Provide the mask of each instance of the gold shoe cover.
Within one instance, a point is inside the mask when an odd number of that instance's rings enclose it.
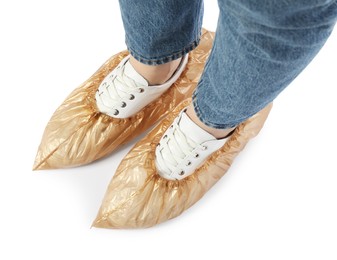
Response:
[[[189,104],[190,100],[185,100],[161,122],[144,138],[137,143],[121,162],[107,190],[97,217],[93,224],[94,227],[107,228],[143,228],[152,226],[172,218],[176,217],[197,202],[226,172],[234,159],[245,146],[249,140],[258,134],[262,127],[271,109],[271,104],[237,127],[235,131],[230,138],[222,148],[211,155],[202,166],[197,169],[193,174],[180,181],[173,181],[164,179],[157,174],[154,163],[155,159],[155,149],[162,135],[171,124],[180,111]]]
[[[158,99],[147,106],[135,115],[126,119],[120,119],[112,118],[99,112],[96,106],[95,93],[102,80],[109,74],[128,53],[127,51],[122,52],[112,57],[98,69],[98,71],[79,87],[73,91],[63,103],[55,112],[46,127],[35,160],[33,168],[35,170],[70,167],[86,164],[103,157],[107,155],[119,147],[142,133],[170,112],[181,102],[191,96],[202,73],[206,60],[208,57],[213,43],[214,33],[203,29],[200,43],[196,49],[190,52],[188,64],[179,79]]]

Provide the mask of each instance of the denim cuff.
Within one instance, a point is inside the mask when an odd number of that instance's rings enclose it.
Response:
[[[138,61],[144,64],[151,65],[158,65],[167,63],[173,60],[175,60],[183,56],[193,50],[198,46],[200,41],[201,34],[201,32],[196,40],[195,40],[191,43],[180,50],[172,53],[166,56],[160,57],[155,57],[150,59],[144,57],[131,48],[130,48],[126,42],[127,48],[130,54]]]
[[[209,121],[209,120],[201,110],[199,104],[198,106],[197,90],[193,93],[192,97],[192,101],[194,108],[194,110],[199,120],[206,125],[213,128],[218,129],[226,129],[233,128],[240,124],[243,121],[237,122],[230,122],[223,124],[214,123]]]

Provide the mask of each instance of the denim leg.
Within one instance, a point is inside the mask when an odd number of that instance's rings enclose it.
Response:
[[[177,59],[193,49],[198,45],[201,33],[202,20],[203,16],[203,0],[119,0],[124,27],[126,34],[126,44],[130,53],[139,61],[146,64],[153,65],[166,63],[172,60]]]
[[[333,29],[337,16],[337,0],[218,0],[220,12],[214,45],[197,88],[193,95],[193,103],[197,114],[201,121],[212,127],[222,129],[233,127],[250,117],[268,104],[308,65],[324,44]]]

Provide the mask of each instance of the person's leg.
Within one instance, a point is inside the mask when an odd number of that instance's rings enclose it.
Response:
[[[138,1],[134,0],[120,0],[120,6],[125,32],[127,46],[132,56],[130,61],[134,68],[152,85],[161,84],[168,80],[178,66],[182,56],[195,48],[198,44],[201,33],[201,29],[203,12],[203,0],[165,0],[161,1],[151,0]]]
[[[324,44],[331,32],[337,19],[337,0],[302,0],[290,1],[268,0],[219,0],[220,14],[213,48],[200,81],[193,96],[193,108],[189,108],[190,117],[198,117],[200,127],[214,128],[219,130],[207,130],[212,133],[216,132],[220,136],[219,129],[226,129],[234,127],[259,111],[274,99],[309,63],[315,56]],[[223,136],[230,131],[224,130]]]
[[[120,5],[124,26],[126,38],[126,43],[130,54],[121,61],[102,81],[99,86],[95,95],[96,103],[98,110],[102,113],[114,118],[129,118],[139,112],[146,106],[158,98],[179,78],[187,63],[188,59],[187,53],[192,50],[198,45],[201,34],[201,28],[203,12],[203,0],[165,0],[161,1],[149,0],[140,1],[134,0],[120,0]]]
[[[211,54],[206,64],[203,74],[193,95],[193,101],[191,106],[181,112],[172,125],[163,135],[156,149],[156,167],[161,176],[168,179],[181,179],[191,174],[215,151],[224,145],[230,132],[239,124],[258,112],[273,100],[309,63],[324,44],[331,32],[337,19],[337,0],[297,0],[291,1],[269,0],[219,0],[220,14],[214,43]]]

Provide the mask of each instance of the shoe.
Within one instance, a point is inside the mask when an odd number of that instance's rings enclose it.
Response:
[[[129,65],[129,53],[125,51],[116,54],[109,59],[88,79],[71,93],[57,109],[46,126],[35,160],[33,170],[39,170],[74,167],[87,164],[104,157],[134,139],[169,114],[183,101],[190,98],[199,80],[213,44],[214,33],[204,29],[199,44],[194,51],[189,52],[188,61],[186,56],[179,68],[165,84],[158,86],[150,86]],[[123,81],[127,84],[119,84]],[[170,87],[171,82],[175,82]],[[181,74],[186,63],[185,69]],[[158,95],[159,97],[153,100]]]
[[[190,175],[214,152],[222,147],[227,142],[228,138],[217,139],[213,136],[201,128],[190,119],[186,113],[186,107],[173,122],[170,127],[166,130],[156,148],[155,153],[156,157],[155,164],[159,175],[164,178],[170,180],[180,180]]]
[[[207,157],[203,152],[209,152],[213,145],[208,144],[208,149],[202,151],[201,147],[210,140],[195,142],[199,148],[200,158],[207,158],[191,175],[181,180],[169,180],[163,177],[163,173],[158,174],[156,163],[156,149],[166,144],[161,142],[166,134],[165,140],[169,140],[170,136],[167,131],[173,124],[172,135],[176,135],[175,139],[179,144],[186,139],[188,143],[192,138],[196,139],[194,132],[185,117],[181,111],[190,104],[190,98],[180,104],[171,112],[131,149],[121,162],[113,176],[106,192],[99,211],[93,225],[94,227],[119,229],[124,228],[144,228],[153,226],[178,216],[193,205],[206,194],[229,169],[233,161],[240,153],[251,139],[259,133],[271,109],[271,104],[238,126],[222,147]],[[177,176],[170,175],[171,178],[179,177],[179,173]],[[179,147],[174,156],[178,156]],[[189,131],[186,137],[185,128]],[[180,131],[184,134],[181,138]],[[157,146],[160,141],[161,145]]]
[[[178,67],[175,72],[169,80],[163,84],[160,85],[150,86],[144,77],[141,76],[133,67],[130,62],[130,55],[123,59],[115,69],[104,78],[97,90],[95,97],[97,106],[100,112],[115,118],[127,118],[132,116],[138,112],[147,105],[155,100],[160,96],[178,79],[185,68],[188,60],[188,53],[182,59]]]

